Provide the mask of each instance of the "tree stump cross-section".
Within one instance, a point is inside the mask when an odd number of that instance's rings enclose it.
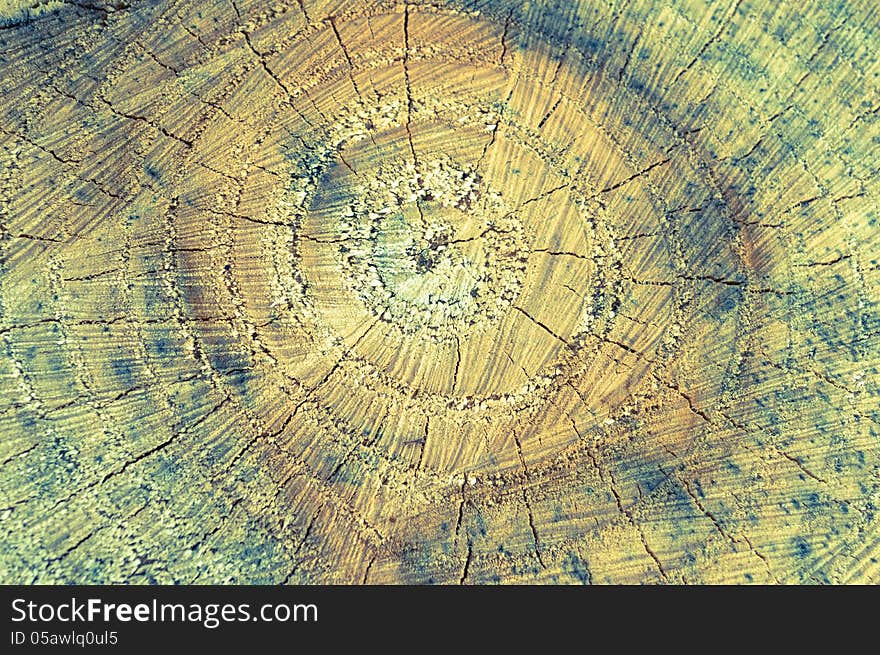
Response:
[[[880,65],[876,46],[880,27],[873,3],[653,1],[479,2],[154,1],[129,3],[0,1],[0,521],[0,581],[8,583],[849,583],[878,581],[880,476],[880,264]]]

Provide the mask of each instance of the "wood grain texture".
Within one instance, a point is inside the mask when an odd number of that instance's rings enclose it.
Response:
[[[0,501],[2,582],[251,583],[843,583],[878,582],[880,457],[878,201],[880,197],[880,22],[874,2],[766,1],[379,2],[193,1],[27,3],[0,3]]]

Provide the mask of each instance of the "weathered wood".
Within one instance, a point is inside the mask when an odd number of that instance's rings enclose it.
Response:
[[[877,14],[873,2],[648,2],[600,2],[245,2],[32,3],[0,2],[0,223],[0,521],[0,579],[4,582],[291,582],[398,583],[876,582],[880,576],[878,526],[878,227],[880,111]]]

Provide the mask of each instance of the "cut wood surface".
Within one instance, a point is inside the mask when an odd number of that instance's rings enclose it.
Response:
[[[464,2],[252,1],[6,2],[0,3],[0,520],[0,583],[851,583],[880,581],[880,375],[880,225],[880,16],[875,2],[678,1]]]

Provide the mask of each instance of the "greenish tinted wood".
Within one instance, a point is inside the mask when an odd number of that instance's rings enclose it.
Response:
[[[3,582],[580,583],[876,582],[878,578],[878,224],[880,112],[877,15],[872,2],[562,2],[558,3],[184,2],[0,4],[0,248],[0,522],[0,578]]]

